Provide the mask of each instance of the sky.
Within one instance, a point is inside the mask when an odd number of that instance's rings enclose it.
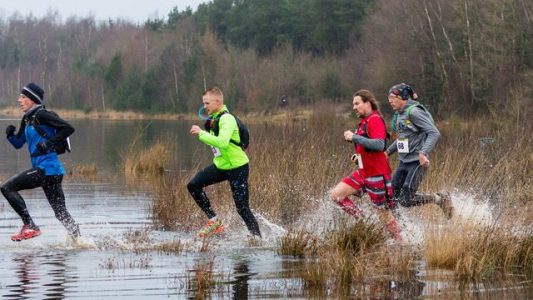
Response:
[[[79,17],[93,16],[97,20],[104,20],[121,18],[136,23],[142,24],[149,18],[166,18],[168,14],[176,5],[181,12],[189,5],[195,11],[199,4],[205,2],[210,2],[207,0],[93,0],[87,1],[81,0],[0,0],[0,17],[5,19],[18,11],[22,16],[26,16],[31,13],[37,17],[42,17],[51,9],[58,12],[64,22],[68,17],[75,15]]]

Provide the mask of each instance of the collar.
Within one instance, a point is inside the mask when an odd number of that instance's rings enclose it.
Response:
[[[41,104],[37,104],[39,105],[36,105],[24,114],[23,118],[27,119],[34,115],[37,111],[45,107]]]
[[[212,119],[214,119],[218,117],[218,116],[224,112],[229,112],[229,111],[226,105],[223,105],[221,109],[217,112],[216,112],[211,115]]]

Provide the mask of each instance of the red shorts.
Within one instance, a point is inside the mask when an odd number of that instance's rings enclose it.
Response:
[[[356,195],[359,196],[366,192],[369,196],[373,204],[378,207],[382,207],[386,204],[393,205],[392,192],[391,175],[381,175],[364,178],[359,174],[359,169],[346,177],[342,181],[357,190]]]

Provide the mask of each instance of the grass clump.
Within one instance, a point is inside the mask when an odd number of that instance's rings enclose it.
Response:
[[[98,176],[98,168],[95,162],[91,162],[93,163],[85,163],[75,164],[69,167],[68,169],[68,173],[67,174],[72,178],[76,180],[89,180],[93,181],[99,179]]]
[[[533,231],[518,233],[511,228],[504,226],[484,226],[473,224],[456,224],[456,226],[429,230],[426,234],[424,249],[424,257],[428,266],[453,270],[457,279],[461,281],[475,282],[498,278],[503,279],[507,274],[518,272],[525,274],[531,278],[533,274]]]
[[[181,242],[182,241],[178,239],[168,242],[162,243],[156,246],[155,250],[165,253],[172,254],[178,254],[184,251],[185,249],[185,245]]]
[[[129,152],[126,156],[123,163],[125,173],[127,177],[136,177],[141,175],[160,176],[164,174],[165,166],[169,163],[171,152],[169,145],[171,143],[160,140],[147,149],[139,152]]]
[[[317,237],[308,232],[304,230],[297,231],[290,231],[281,238],[279,242],[280,245],[278,249],[278,254],[303,258],[308,255],[315,255],[317,251]]]

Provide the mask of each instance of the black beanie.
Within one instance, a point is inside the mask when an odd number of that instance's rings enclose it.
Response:
[[[43,89],[33,82],[28,84],[22,89],[21,94],[24,95],[30,99],[37,104],[42,104],[44,96],[44,92]]]

